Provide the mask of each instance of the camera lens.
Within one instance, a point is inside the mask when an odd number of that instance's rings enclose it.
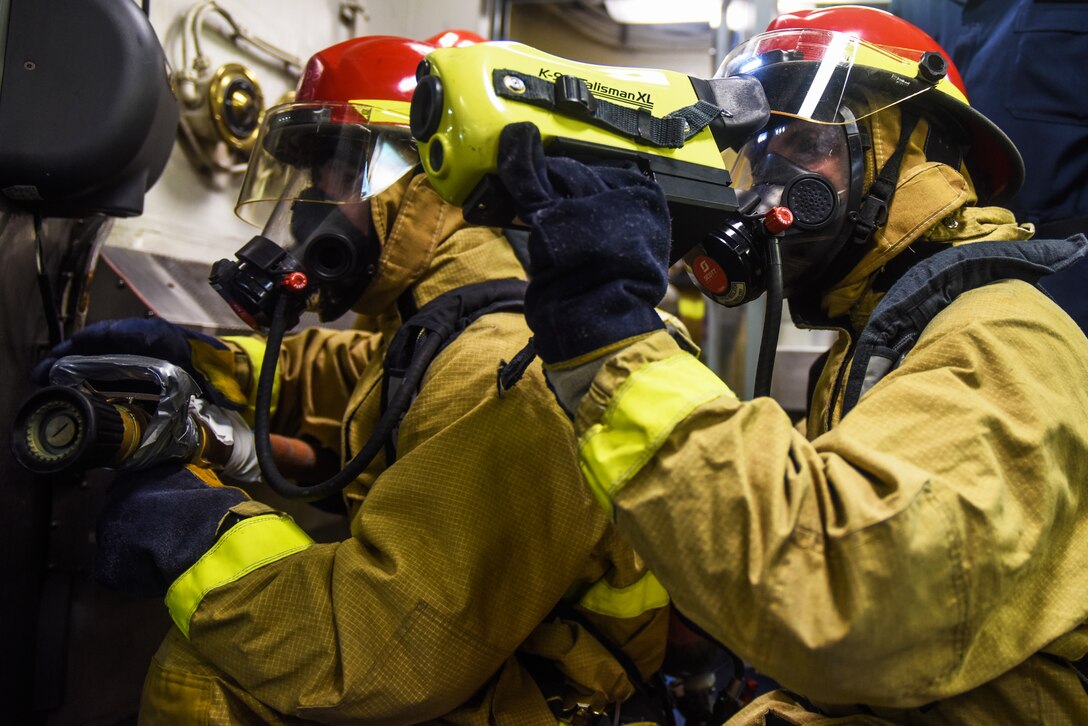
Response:
[[[440,126],[444,101],[444,96],[441,81],[435,76],[429,75],[420,80],[413,94],[410,110],[410,129],[414,137],[421,142],[427,142],[434,134]]]

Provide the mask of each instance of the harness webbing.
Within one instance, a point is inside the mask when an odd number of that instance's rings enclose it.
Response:
[[[465,286],[446,292],[425,305],[404,322],[392,339],[385,356],[381,396],[382,416],[402,385],[409,385],[414,389],[399,413],[398,421],[402,420],[418,392],[423,374],[432,361],[472,323],[484,315],[500,312],[521,312],[524,308],[524,298],[527,282],[515,279],[504,279],[483,282]],[[386,466],[395,461],[399,422],[385,440]],[[427,346],[428,361],[416,360],[420,353],[417,344],[424,334],[429,338],[436,336],[440,341],[437,347]],[[420,376],[408,381],[405,376],[410,368],[422,365]],[[517,378],[507,381],[506,389],[516,384]]]
[[[894,151],[883,166],[862,201],[858,210],[850,214],[849,219],[853,225],[846,242],[828,268],[826,275],[833,279],[821,287],[829,289],[853,270],[870,249],[869,243],[874,232],[887,223],[889,206],[894,194],[907,144],[920,118],[917,112],[904,107],[902,114],[901,133]]]
[[[661,117],[655,117],[647,110],[613,103],[593,94],[585,80],[572,76],[559,76],[554,83],[545,79],[511,70],[495,69],[493,73],[493,85],[496,94],[504,99],[532,104],[570,116],[580,117],[596,125],[652,146],[677,149],[724,113],[721,108],[702,100]]]

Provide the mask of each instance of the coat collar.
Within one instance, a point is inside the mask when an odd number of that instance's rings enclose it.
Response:
[[[354,307],[355,311],[367,316],[383,316],[394,310],[396,302],[406,293],[410,294],[416,308],[421,307],[442,293],[457,287],[493,279],[512,278],[525,279],[525,273],[505,238],[498,230],[473,226],[465,221],[460,209],[442,200],[428,182],[425,175],[421,174],[404,180],[372,200],[371,211],[375,229],[383,246],[375,278]]]

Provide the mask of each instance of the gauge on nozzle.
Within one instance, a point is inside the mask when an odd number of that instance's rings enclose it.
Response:
[[[141,427],[134,414],[127,407],[114,405],[70,387],[52,386],[38,391],[27,400],[16,415],[12,435],[12,451],[17,461],[30,471],[41,474],[55,473],[69,469],[84,469],[111,465],[125,460],[139,446]]]

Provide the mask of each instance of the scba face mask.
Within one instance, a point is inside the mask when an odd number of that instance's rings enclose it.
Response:
[[[314,307],[324,322],[345,314],[367,287],[374,274],[381,248],[370,221],[369,200],[418,167],[418,154],[407,127],[407,115],[391,104],[381,108],[360,103],[305,102],[280,106],[268,112],[235,209],[238,215],[250,224],[263,225],[262,232],[236,254],[240,262],[222,261],[213,269],[213,284],[238,314],[254,328],[268,328],[275,285],[298,284],[291,315],[295,322],[304,307]]]
[[[786,297],[816,286],[845,243],[851,215],[858,207],[865,166],[858,131],[847,109],[842,112],[851,122],[828,125],[773,115],[771,124],[740,147],[732,173],[740,209],[738,215],[695,246],[684,258],[687,270],[701,291],[715,302],[728,307],[740,306],[758,298],[768,286],[768,234],[779,236],[783,292]],[[779,217],[785,213],[789,223],[768,226],[768,217]]]
[[[274,214],[262,232],[262,236],[275,242],[302,265],[317,290],[311,303],[323,321],[333,320],[345,314],[366,289],[374,275],[381,248],[371,224],[368,201],[345,204],[328,198],[321,188],[311,187],[301,191],[297,199],[283,203],[284,213]]]
[[[731,174],[740,197],[755,200],[752,212],[760,215],[774,207],[785,207],[793,214],[793,224],[780,238],[785,297],[810,288],[819,279],[845,243],[847,223],[859,204],[864,176],[864,162],[857,127],[855,123],[823,124],[773,115],[771,124],[741,147]]]

